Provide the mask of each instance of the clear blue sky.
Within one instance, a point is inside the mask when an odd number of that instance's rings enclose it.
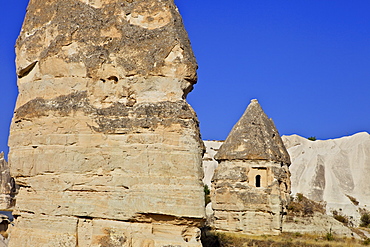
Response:
[[[201,123],[201,131],[203,139],[225,139],[229,131],[240,117],[251,99],[257,98],[265,111],[274,121],[281,134],[298,134],[306,137],[315,136],[319,139],[335,138],[363,131],[370,132],[370,1],[366,0],[234,0],[226,1],[214,0],[175,0],[183,17],[199,66],[199,79],[193,91],[188,95],[188,100],[196,111]],[[0,150],[7,151],[7,142],[9,127],[17,92],[14,59],[14,44],[22,23],[28,0],[2,1],[0,5],[1,36],[0,43],[0,86],[1,90],[0,103]]]

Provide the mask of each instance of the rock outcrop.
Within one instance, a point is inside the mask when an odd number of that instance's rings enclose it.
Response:
[[[220,148],[215,157],[219,164],[213,176],[211,198],[214,215],[214,229],[221,231],[229,231],[250,234],[279,234],[281,230],[282,218],[289,200],[290,186],[290,175],[288,167],[290,163],[290,158],[276,129],[272,120],[268,118],[256,100],[252,100],[246,111],[238,122],[233,128],[226,140]]]
[[[9,158],[11,173],[20,187],[15,210],[16,221],[11,233],[10,246],[200,246],[198,227],[204,217],[204,195],[202,183],[201,157],[203,149],[196,115],[185,99],[196,81],[197,65],[179,14],[173,0],[139,0],[135,1],[99,0],[30,0],[26,17],[16,46],[19,95],[12,123],[9,142],[10,150]]]
[[[336,236],[346,237],[350,238],[354,237],[360,239],[361,237],[357,234],[350,229],[352,228],[347,227],[342,223],[333,218],[332,216],[315,212],[313,215],[307,216],[295,216],[289,219],[289,217],[284,217],[284,219],[282,231],[285,232],[305,234],[312,234],[325,236],[326,234],[330,233]]]
[[[336,139],[311,141],[298,135],[284,136],[282,138],[292,159],[292,165],[290,166],[292,186],[292,194],[301,193],[312,200],[326,202],[326,209],[328,214],[331,214],[334,210],[348,217],[355,225],[359,223],[362,210],[370,210],[370,185],[368,182],[368,175],[370,172],[370,134],[363,132],[350,136]]]
[[[12,212],[15,202],[16,188],[14,180],[10,175],[9,167],[4,157],[4,153],[2,151],[0,154],[0,247],[4,247],[8,246],[9,239],[8,236],[8,230],[9,224],[12,219],[11,214],[11,210]]]
[[[10,210],[14,207],[15,201],[16,188],[14,180],[11,176],[9,167],[4,157],[4,153],[2,151],[0,154],[0,211],[6,211]]]

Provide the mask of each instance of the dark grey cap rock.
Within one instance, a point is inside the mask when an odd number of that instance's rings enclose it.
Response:
[[[289,165],[291,163],[289,155],[275,126],[272,120],[267,117],[256,99],[253,99],[240,119],[233,128],[224,143],[220,148],[218,152],[215,156],[215,159],[219,161],[226,160],[264,160],[282,162]]]

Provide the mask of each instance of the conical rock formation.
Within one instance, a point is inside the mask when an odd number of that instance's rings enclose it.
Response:
[[[257,100],[253,99],[249,105],[243,115],[233,128],[218,152],[215,157],[216,160],[264,160],[282,162],[290,165],[290,159],[279,134],[272,120],[268,118],[262,109]]]
[[[252,100],[246,111],[238,122],[233,128],[229,135],[215,156],[219,163],[213,177],[211,198],[214,215],[213,225],[215,229],[221,231],[240,232],[248,234],[280,234],[282,226],[282,217],[285,211],[289,200],[290,186],[290,175],[288,167],[290,163],[290,158],[272,121],[266,115],[256,100]]]
[[[16,46],[19,95],[11,128],[9,143],[11,172],[20,188],[17,198],[15,226],[11,233],[10,246],[162,246],[166,245],[185,246],[200,246],[198,226],[204,217],[201,160],[203,145],[200,139],[197,117],[185,99],[196,81],[196,62],[180,16],[173,0],[141,0],[133,1],[103,0],[30,0],[26,17]]]

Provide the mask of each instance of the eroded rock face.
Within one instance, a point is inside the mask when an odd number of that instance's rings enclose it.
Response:
[[[0,154],[0,211],[2,211],[0,215],[0,247],[4,247],[8,246],[9,239],[8,235],[8,229],[10,221],[13,217],[10,217],[12,211],[15,204],[16,186],[13,178],[11,177],[9,167],[4,157],[4,153],[2,151]],[[9,212],[3,212],[7,210]]]
[[[273,119],[269,119],[262,109],[257,100],[253,99],[241,118],[236,124],[231,131],[224,143],[220,148],[215,157],[216,160],[272,160],[278,162],[282,162],[286,164],[290,164],[290,157],[272,120]]]
[[[204,217],[204,200],[202,182],[201,157],[203,150],[196,115],[185,99],[196,81],[196,63],[178,11],[172,0],[119,1],[115,0],[74,0],[52,1],[31,0],[23,27],[16,46],[19,93],[9,139],[11,172],[20,188],[15,212],[18,216],[11,234],[10,246],[158,246],[169,244],[180,246],[200,246],[198,226]]]
[[[290,168],[292,175],[292,194],[301,193],[312,200],[325,202],[327,213],[332,214],[333,209],[350,218],[350,221],[356,225],[360,224],[361,209],[369,210],[370,200],[370,185],[368,182],[368,175],[370,171],[370,135],[364,131],[356,134],[336,139],[311,141],[298,135],[284,136],[282,138],[292,159],[292,164]]]
[[[0,173],[1,171],[0,178],[0,210],[2,211],[6,210],[10,210],[14,207],[15,201],[14,197],[16,193],[16,188],[14,180],[11,176],[9,167],[4,157],[4,153],[2,151],[0,154]]]
[[[213,224],[216,230],[223,231],[240,232],[248,234],[279,234],[282,226],[282,216],[286,210],[289,199],[290,189],[290,173],[288,167],[290,163],[290,158],[272,121],[266,115],[256,100],[252,100],[246,111],[230,133],[228,137],[214,157],[219,163],[213,176],[211,198],[214,215]]]

